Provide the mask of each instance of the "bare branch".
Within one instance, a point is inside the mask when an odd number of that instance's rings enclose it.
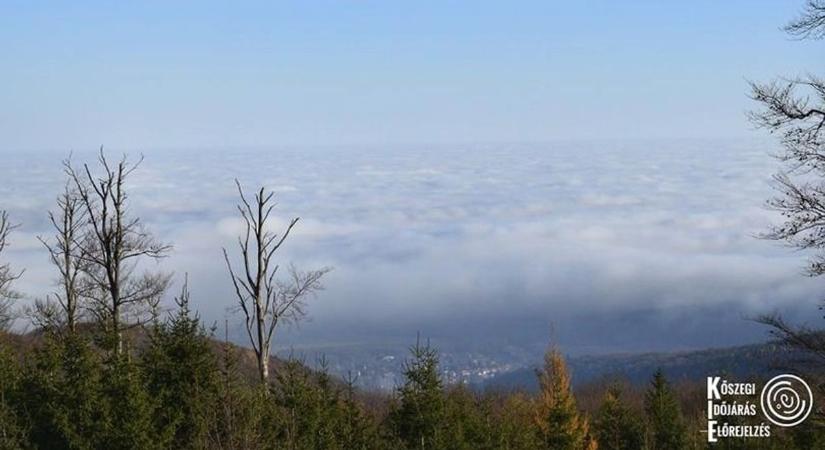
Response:
[[[825,35],[825,1],[821,0],[808,0],[804,10],[800,17],[787,24],[784,28],[785,31],[792,35],[801,39],[822,39]]]
[[[268,230],[268,222],[274,209],[274,193],[261,188],[256,192],[251,202],[247,197],[239,181],[235,180],[240,200],[237,209],[245,226],[244,235],[237,240],[243,269],[242,273],[236,273],[227,251],[223,249],[224,257],[235,292],[239,310],[243,313],[248,337],[257,357],[260,381],[267,384],[269,376],[269,360],[273,335],[280,323],[297,321],[305,315],[305,301],[309,296],[322,289],[321,279],[330,269],[301,272],[292,267],[289,280],[279,281],[276,277],[279,265],[271,265],[276,252],[281,247],[298,221],[298,217],[292,219],[283,233],[279,235]]]
[[[773,177],[773,184],[778,195],[767,202],[768,207],[779,212],[784,221],[761,236],[768,239],[781,240],[798,249],[825,250],[825,138],[822,133],[825,122],[825,82],[813,76],[760,85],[751,83],[752,98],[762,105],[762,110],[750,113],[750,119],[757,125],[779,135],[784,151],[775,157],[784,164],[784,170]],[[825,255],[819,253],[811,258],[808,269],[809,275],[819,275],[825,273]]]
[[[5,329],[9,326],[14,318],[12,311],[12,302],[17,299],[21,296],[12,289],[12,285],[15,280],[19,279],[23,272],[15,272],[8,263],[4,263],[0,259],[0,330]],[[0,258],[8,245],[8,238],[11,233],[19,225],[13,224],[9,219],[7,211],[0,209]]]
[[[58,290],[34,308],[45,319],[40,321],[45,325],[50,325],[59,329],[65,324],[70,332],[74,332],[81,310],[80,302],[83,296],[81,277],[88,262],[82,258],[83,251],[77,242],[87,221],[87,212],[77,191],[73,189],[71,183],[67,183],[62,194],[57,199],[57,213],[49,212],[48,216],[55,232],[53,243],[43,237],[37,237],[49,253],[50,261],[58,270],[59,276],[57,282]],[[55,308],[55,303],[60,308]]]
[[[156,240],[143,226],[139,218],[130,216],[128,211],[127,178],[142,164],[143,156],[132,165],[125,155],[115,164],[110,163],[101,147],[98,157],[99,174],[94,174],[89,165],[84,163],[82,171],[75,169],[69,161],[64,162],[64,168],[84,214],[80,233],[73,234],[69,242],[84,276],[83,298],[87,301],[94,316],[105,321],[105,328],[111,332],[116,346],[115,350],[120,354],[122,347],[122,330],[145,321],[147,313],[155,310],[171,279],[169,274],[147,272],[140,275],[134,273],[142,261],[163,259],[173,248]],[[124,319],[127,315],[132,318],[132,324],[124,324]]]

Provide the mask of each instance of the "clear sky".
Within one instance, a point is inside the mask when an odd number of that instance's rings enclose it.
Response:
[[[753,135],[744,113],[751,107],[745,79],[765,80],[777,75],[792,75],[823,69],[819,43],[793,41],[778,29],[802,7],[802,1],[751,0],[670,2],[660,1],[438,1],[168,2],[38,2],[10,0],[0,3],[0,150],[85,148],[101,145],[124,148],[248,145],[519,141],[591,138],[736,137]]]

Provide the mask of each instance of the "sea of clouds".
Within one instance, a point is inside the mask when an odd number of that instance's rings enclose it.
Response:
[[[144,149],[145,161],[132,180],[131,208],[157,236],[175,245],[173,254],[160,265],[181,277],[188,272],[194,305],[206,321],[222,324],[227,317],[238,337],[240,318],[228,311],[234,300],[220,248],[231,249],[242,226],[233,207],[237,197],[233,179],[237,177],[250,191],[261,184],[277,192],[276,230],[296,215],[302,219],[283,249],[281,261],[305,268],[332,266],[323,291],[309,308],[310,320],[284,336],[284,344],[414,338],[417,331],[447,340],[529,342],[552,335],[572,352],[644,351],[742,343],[765,339],[767,330],[746,318],[776,310],[816,325],[823,281],[802,276],[805,254],[753,237],[779,218],[763,204],[773,194],[768,180],[779,164],[768,155],[777,148],[769,141],[644,141],[640,140],[439,146],[226,149],[165,151]],[[20,224],[6,258],[26,271],[17,288],[33,297],[52,289],[54,273],[36,236],[49,234],[46,213],[64,183],[60,162],[68,153],[6,151],[0,169],[0,205]],[[75,162],[93,161],[95,150],[87,149],[73,153]],[[122,149],[107,149],[116,158]]]

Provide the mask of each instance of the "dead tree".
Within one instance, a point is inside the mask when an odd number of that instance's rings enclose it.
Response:
[[[81,278],[87,263],[82,256],[81,241],[87,221],[86,210],[78,193],[67,183],[62,194],[57,199],[57,212],[49,212],[48,217],[55,231],[53,242],[39,236],[38,238],[49,253],[51,263],[58,269],[59,275],[57,283],[58,291],[47,297],[46,303],[36,303],[36,312],[45,324],[60,328],[64,325],[71,333],[75,332],[80,312],[80,302],[84,295],[83,289],[85,280]]]
[[[110,163],[101,148],[98,158],[101,174],[94,174],[87,163],[77,170],[68,161],[65,165],[65,170],[85,213],[82,232],[71,240],[77,251],[84,277],[88,284],[84,290],[90,311],[97,319],[111,340],[110,345],[117,354],[121,354],[123,347],[123,331],[146,322],[146,312],[155,310],[170,281],[170,275],[160,272],[137,272],[139,264],[147,260],[159,260],[167,255],[172,247],[158,241],[147,231],[138,218],[130,215],[127,204],[126,180],[142,163],[142,158],[136,163],[129,163],[125,155],[115,164]]]
[[[803,78],[783,79],[764,84],[751,83],[751,97],[761,105],[761,109],[750,114],[753,123],[779,136],[783,149],[776,157],[784,167],[773,178],[777,195],[766,204],[781,214],[782,222],[763,234],[764,238],[782,241],[795,248],[812,251],[807,271],[810,276],[825,275],[825,80],[811,74]],[[774,334],[792,347],[806,351],[819,360],[819,364],[825,364],[825,341],[822,335],[809,328],[795,328],[777,315],[767,315],[756,320],[771,326]],[[809,0],[801,17],[786,26],[785,30],[794,36],[804,39],[819,39],[825,37],[825,0]]]
[[[237,298],[238,308],[244,315],[247,334],[256,356],[260,380],[263,385],[269,381],[269,361],[273,336],[278,325],[297,321],[305,316],[306,299],[323,288],[321,278],[328,272],[328,268],[303,272],[290,265],[288,277],[282,280],[277,278],[279,267],[273,260],[276,252],[283,244],[299,219],[293,218],[280,236],[268,229],[268,222],[275,205],[272,192],[268,192],[262,187],[255,195],[252,204],[246,197],[240,183],[236,180],[240,201],[237,207],[245,226],[245,233],[237,239],[243,267],[242,272],[236,272],[230,260],[227,250],[223,249],[224,256]]]
[[[0,262],[0,330],[6,329],[11,323],[13,319],[12,308],[13,300],[19,298],[19,294],[12,289],[11,284],[22,275],[22,272],[14,272],[9,263],[4,263]],[[0,210],[0,255],[1,257],[8,244],[8,238],[12,230],[18,226],[11,223],[6,210]]]

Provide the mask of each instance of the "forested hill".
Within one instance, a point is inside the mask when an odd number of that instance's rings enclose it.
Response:
[[[634,384],[642,384],[648,382],[651,374],[660,368],[672,380],[682,380],[697,381],[713,375],[727,375],[735,377],[763,376],[782,370],[783,364],[795,356],[779,344],[769,343],[694,351],[632,354],[617,354],[609,355],[568,357],[574,385],[583,385],[603,378],[618,377],[625,379]],[[497,376],[487,381],[481,387],[523,388],[532,391],[538,390],[536,368],[523,368]]]

